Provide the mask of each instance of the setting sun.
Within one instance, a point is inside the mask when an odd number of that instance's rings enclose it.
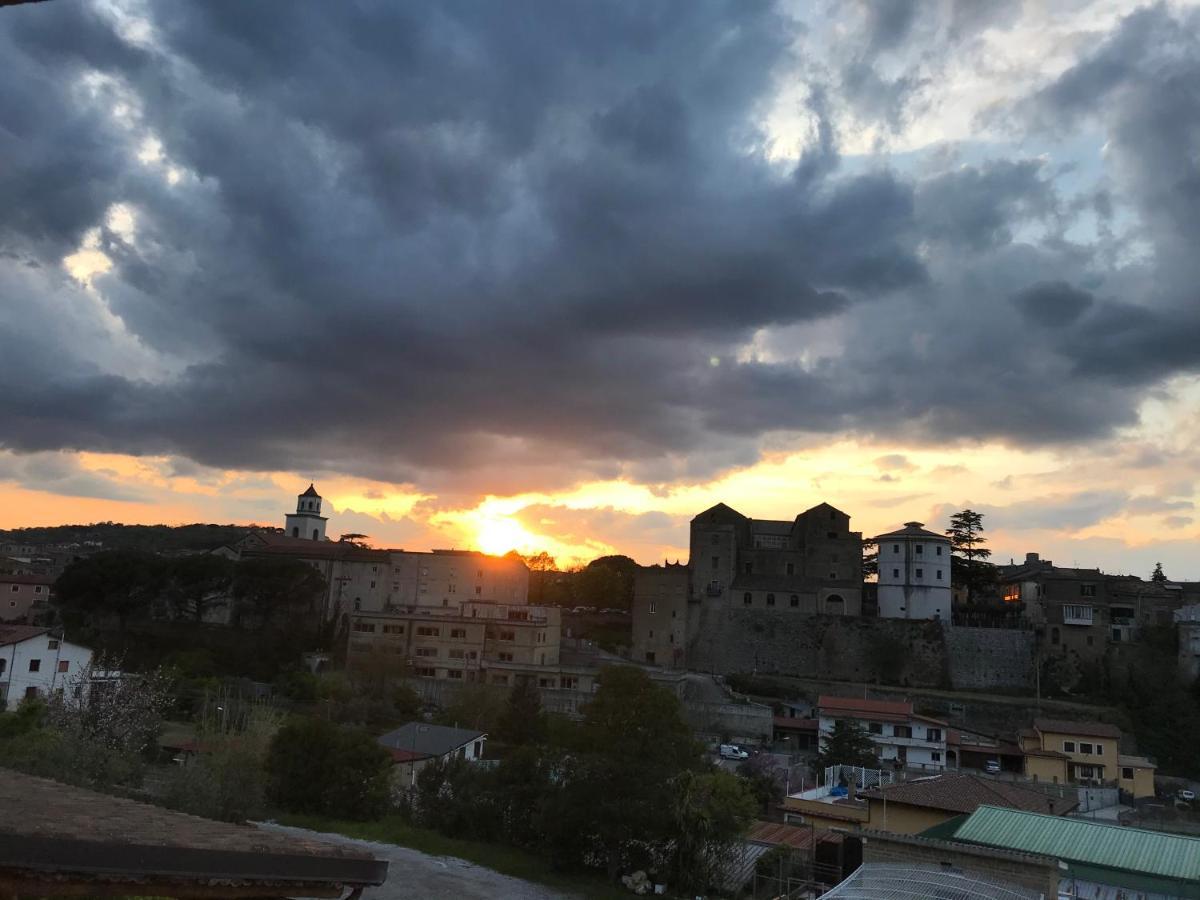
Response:
[[[514,549],[528,551],[536,542],[536,538],[511,518],[486,518],[479,522],[475,539],[476,546],[485,553],[500,555]]]

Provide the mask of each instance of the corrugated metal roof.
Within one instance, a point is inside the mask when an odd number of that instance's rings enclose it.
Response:
[[[1200,880],[1200,839],[1140,829],[987,806],[981,806],[955,832],[953,839],[1056,857],[1067,862],[1076,862],[1184,880]]]

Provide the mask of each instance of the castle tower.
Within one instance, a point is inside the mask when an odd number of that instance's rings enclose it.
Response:
[[[306,491],[298,496],[296,512],[286,516],[285,527],[288,536],[318,541],[325,540],[326,524],[327,518],[321,515],[322,498],[315,489],[311,482]]]
[[[947,537],[924,529],[920,522],[908,522],[903,529],[878,536],[878,604],[880,617],[893,618],[950,620],[952,605],[951,578],[951,543]]]

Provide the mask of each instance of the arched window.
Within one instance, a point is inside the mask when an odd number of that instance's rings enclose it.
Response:
[[[752,595],[750,592],[746,592],[743,599],[745,605],[751,605],[752,601]]]
[[[299,536],[299,527],[297,526],[292,528],[292,536],[298,538]]]
[[[319,539],[319,530],[317,529],[313,529],[312,536],[312,538],[314,541]]]
[[[766,604],[769,606],[775,606],[775,595],[772,593],[768,593],[766,597]]]
[[[799,596],[793,593],[790,597],[790,606],[794,608],[799,607]]]

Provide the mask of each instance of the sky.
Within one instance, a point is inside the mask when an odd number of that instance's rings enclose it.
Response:
[[[869,535],[915,520],[940,530],[964,506],[982,511],[997,561],[1035,551],[1057,562],[1146,575],[1160,559],[1169,577],[1200,579],[1200,93],[1200,9],[1194,3],[748,0],[187,4],[83,0],[0,9],[0,527],[98,521],[278,523],[311,480],[324,495],[332,533],[366,533],[379,547],[546,550],[565,564],[620,552],[646,563],[686,557],[689,518],[720,500],[755,518],[789,518],[825,500]]]

